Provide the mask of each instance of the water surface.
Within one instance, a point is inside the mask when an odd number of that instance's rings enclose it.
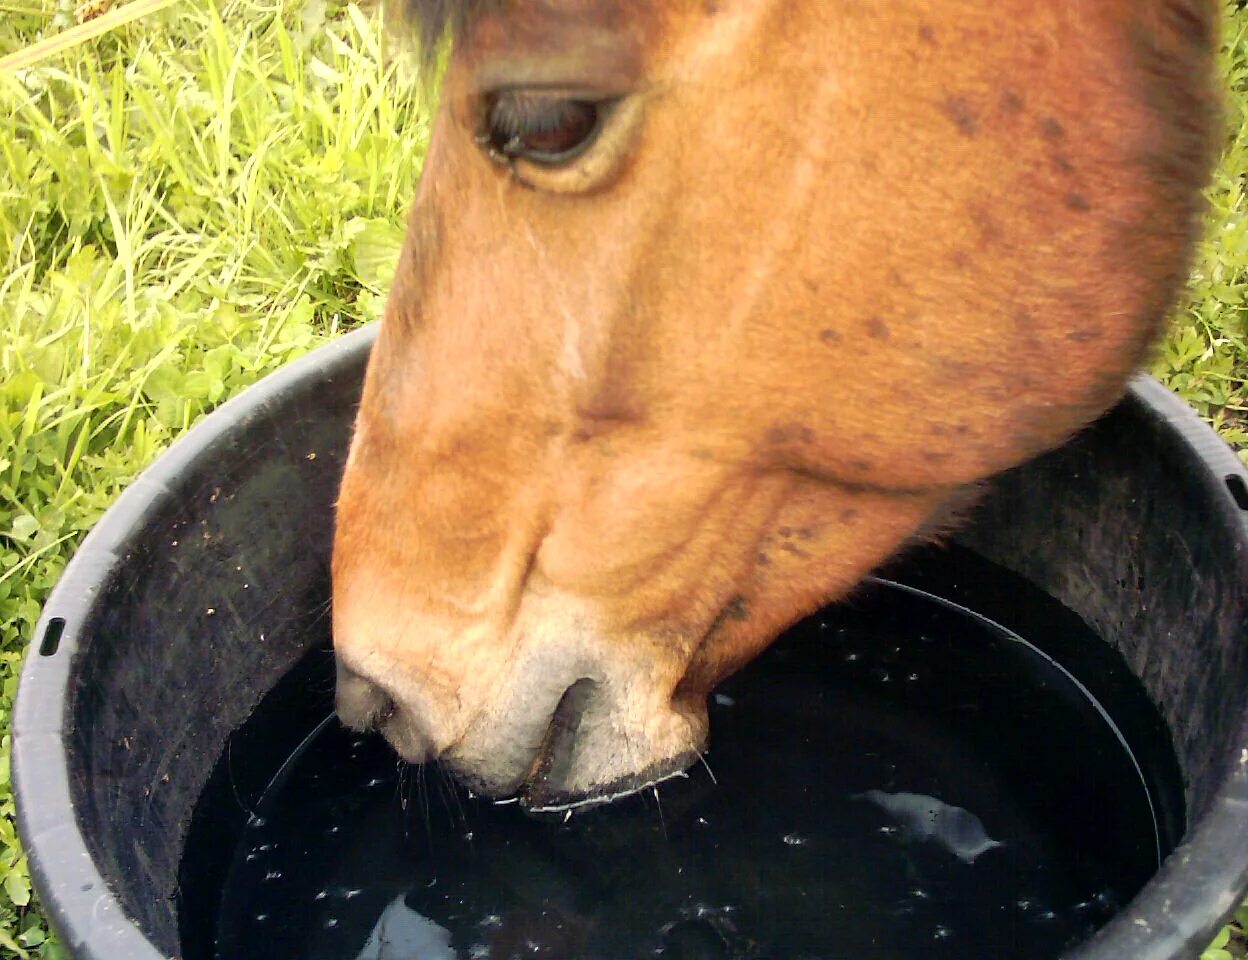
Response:
[[[723,958],[790,960],[1050,960],[1105,922],[1147,881],[1174,840],[1178,786],[1156,722],[1131,674],[1069,612],[1005,572],[968,560],[973,589],[958,596],[996,597],[978,606],[1008,608],[1015,628],[1086,673],[1099,698],[1028,641],[965,608],[889,581],[801,624],[711,698],[712,743],[706,765],[637,797],[563,819],[542,819],[466,794],[436,770],[402,766],[380,738],[351,735],[329,720],[286,764],[256,808],[233,854],[216,924],[219,960],[401,960]]]

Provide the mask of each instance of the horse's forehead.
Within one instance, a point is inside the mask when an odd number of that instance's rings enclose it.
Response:
[[[589,30],[633,33],[658,24],[662,8],[673,6],[660,0],[509,0],[505,2],[484,5],[478,18],[478,25],[490,28],[481,39],[496,40],[506,37],[516,40],[534,41]]]

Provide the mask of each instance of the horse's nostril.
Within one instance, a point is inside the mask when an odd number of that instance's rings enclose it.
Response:
[[[535,790],[540,791],[545,784],[565,782],[570,771],[572,760],[572,747],[582,718],[597,686],[596,682],[588,678],[582,678],[571,685],[563,694],[553,714],[526,781],[531,792]]]
[[[340,663],[336,682],[336,710],[343,723],[351,729],[362,732],[374,729],[394,717],[397,712],[397,703],[391,695],[375,683],[345,668]]]

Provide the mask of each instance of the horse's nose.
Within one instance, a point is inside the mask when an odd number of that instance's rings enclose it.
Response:
[[[354,672],[338,661],[336,679],[335,708],[341,722],[350,729],[360,732],[380,731],[406,761],[419,764],[429,759],[434,753],[430,739],[412,712],[400,709],[398,702],[380,685]]]

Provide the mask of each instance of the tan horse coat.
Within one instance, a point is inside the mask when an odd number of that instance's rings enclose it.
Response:
[[[438,756],[474,788],[544,807],[628,791],[686,766],[706,744],[706,693],[797,618],[840,596],[902,546],[947,524],[982,479],[1060,443],[1114,402],[1158,331],[1183,277],[1216,126],[1211,80],[1216,18],[1212,0],[520,0],[450,4],[417,1],[412,12],[435,34],[449,18],[458,32],[406,246],[370,368],[339,507],[333,583],[340,714],[350,725],[379,727],[409,760]],[[530,148],[580,143],[573,156]]]

